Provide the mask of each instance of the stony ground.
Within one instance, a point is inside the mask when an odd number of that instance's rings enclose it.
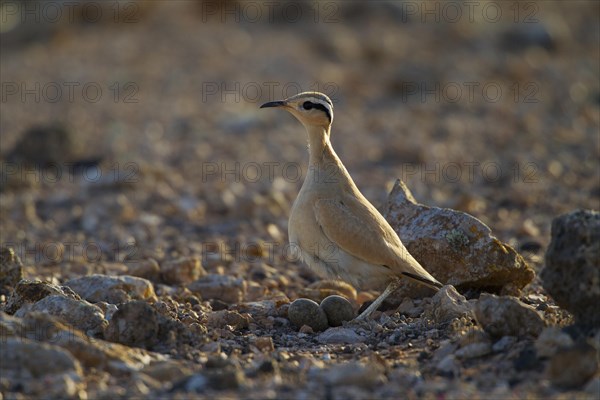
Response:
[[[4,398],[43,397],[304,398],[599,398],[598,334],[572,326],[573,318],[549,297],[538,275],[517,297],[488,298],[464,292],[469,301],[447,287],[435,297],[402,300],[367,321],[318,332],[291,324],[288,313],[291,301],[303,296],[319,301],[333,293],[349,298],[355,311],[376,294],[322,281],[287,249],[287,217],[306,171],[306,139],[301,125],[284,113],[258,109],[260,104],[305,90],[325,91],[336,105],[332,142],[362,192],[383,211],[394,181],[401,177],[420,203],[468,212],[489,226],[497,238],[519,251],[537,275],[543,268],[553,218],[575,209],[600,209],[600,157],[599,6],[595,1],[487,2],[472,6],[457,2],[381,2],[368,6],[358,2],[149,2],[76,2],[57,17],[50,8],[31,1],[28,15],[14,2],[3,2],[0,71],[2,84],[1,133],[2,180],[0,196],[1,240],[3,267],[22,264],[24,281],[18,288],[9,276],[1,298],[2,370],[0,385]],[[482,318],[487,302],[523,319],[500,331]]]

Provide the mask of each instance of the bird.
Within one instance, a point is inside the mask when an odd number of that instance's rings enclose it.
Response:
[[[288,227],[290,247],[298,250],[302,260],[321,277],[345,281],[362,290],[372,289],[384,291],[355,320],[366,320],[381,304],[385,299],[401,285],[401,279],[406,278],[438,291],[442,286],[408,251],[395,231],[381,214],[362,194],[333,148],[330,140],[333,117],[333,103],[327,95],[319,92],[302,92],[283,100],[264,103],[259,108],[276,108],[288,111],[305,127],[308,138],[309,166],[304,181],[291,209]]]

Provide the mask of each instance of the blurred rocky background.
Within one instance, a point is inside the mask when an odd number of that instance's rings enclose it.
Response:
[[[179,392],[261,398],[290,397],[376,398],[406,396],[503,397],[599,395],[597,317],[592,316],[600,290],[597,213],[571,211],[600,209],[600,82],[600,5],[594,1],[453,2],[431,1],[348,2],[336,1],[4,1],[0,1],[0,134],[1,334],[9,341],[2,348],[0,384],[3,393],[83,397],[149,395],[169,396]],[[347,297],[355,309],[375,296],[337,283],[324,283],[286,247],[288,213],[306,172],[306,140],[303,128],[289,115],[258,110],[261,103],[308,90],[323,91],[335,102],[332,143],[362,192],[382,211],[395,209],[388,195],[399,177],[419,203],[466,212],[484,222],[497,240],[514,248],[534,273],[520,274],[517,290],[481,295],[457,284],[477,279],[467,274],[454,283],[462,294],[446,289],[432,298],[399,297],[366,328],[334,327],[324,330],[290,324],[286,308],[298,296],[320,301],[332,294]],[[447,242],[467,246],[453,230]],[[504,274],[502,285],[518,279]],[[484,292],[495,284],[480,280]]]

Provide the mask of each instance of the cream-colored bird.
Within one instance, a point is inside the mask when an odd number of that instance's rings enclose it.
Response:
[[[260,108],[272,107],[286,109],[303,124],[308,134],[309,150],[309,168],[302,187],[293,205],[289,221],[289,238],[291,246],[299,249],[303,260],[321,276],[343,280],[360,289],[386,289],[357,319],[366,319],[398,286],[402,276],[437,290],[442,285],[421,266],[409,253],[394,230],[379,212],[361,193],[331,145],[330,134],[333,117],[333,105],[328,96],[318,92],[303,92],[285,100],[265,103]]]

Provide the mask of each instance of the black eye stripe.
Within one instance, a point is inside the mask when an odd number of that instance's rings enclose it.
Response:
[[[330,122],[332,119],[328,108],[322,104],[318,103],[314,103],[309,101],[305,101],[302,105],[302,106],[305,110],[316,109],[323,111],[327,116]]]

